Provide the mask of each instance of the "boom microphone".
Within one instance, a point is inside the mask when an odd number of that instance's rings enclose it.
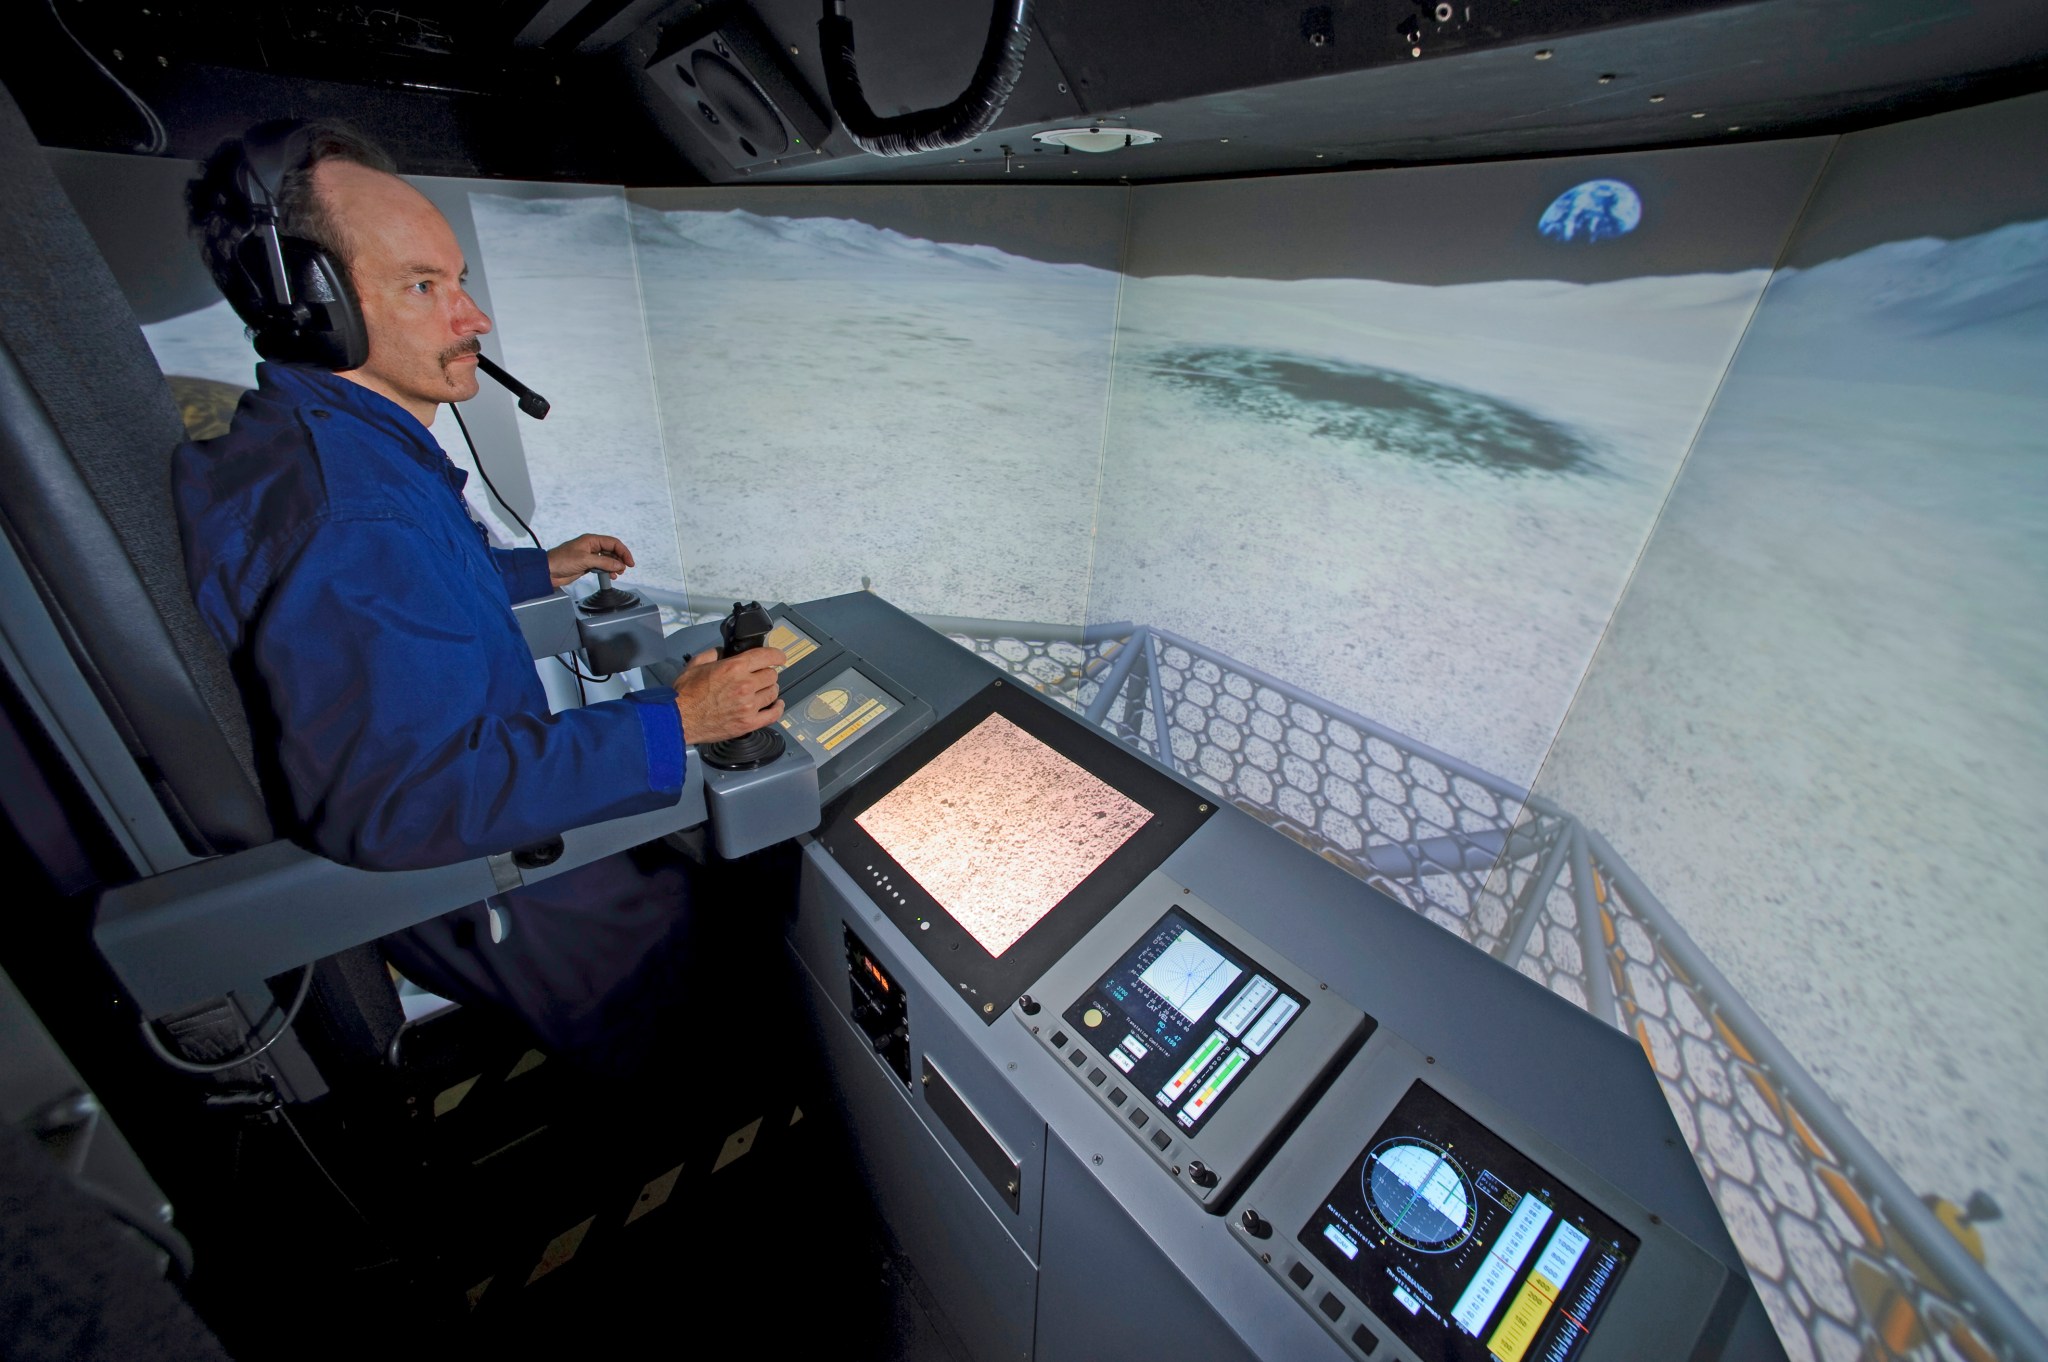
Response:
[[[495,381],[516,396],[520,410],[536,420],[545,419],[551,408],[549,401],[520,382],[479,350],[476,355],[479,368]]]

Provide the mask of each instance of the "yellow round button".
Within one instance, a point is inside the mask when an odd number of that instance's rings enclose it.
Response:
[[[1091,1028],[1099,1027],[1104,1019],[1104,1015],[1099,1009],[1091,1008],[1084,1012],[1082,1019],[1085,1025]]]

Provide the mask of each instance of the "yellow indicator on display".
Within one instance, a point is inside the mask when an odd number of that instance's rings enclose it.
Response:
[[[1226,1042],[1224,1034],[1219,1031],[1211,1034],[1158,1094],[1158,1100],[1169,1105],[1178,1100],[1184,1091],[1224,1046]]]
[[[1100,1026],[1104,1018],[1104,1014],[1098,1009],[1090,1008],[1085,1011],[1082,1019],[1085,1025],[1092,1029]]]
[[[819,692],[806,703],[804,716],[813,721],[826,721],[843,714],[851,700],[850,691],[836,687]]]
[[[787,663],[793,664],[817,649],[817,644],[807,637],[800,634],[789,626],[778,622],[767,637],[767,644],[784,652]]]
[[[1538,1273],[1532,1273],[1517,1293],[1487,1345],[1490,1352],[1502,1362],[1520,1362],[1555,1302],[1559,1288]]]
[[[877,699],[869,698],[858,708],[820,735],[818,741],[827,751],[831,751],[851,737],[861,728],[881,716],[884,707]]]
[[[1187,1103],[1180,1117],[1183,1124],[1191,1126],[1238,1076],[1249,1062],[1249,1057],[1243,1049],[1237,1049],[1225,1060]]]
[[[1488,1348],[1500,1362],[1520,1362],[1557,1300],[1564,1282],[1568,1282],[1591,1240],[1583,1229],[1567,1221],[1560,1222],[1488,1342]],[[1518,1220],[1528,1208],[1543,1205],[1531,1197],[1523,1200],[1516,1213]],[[1575,1328],[1579,1321],[1570,1320]]]

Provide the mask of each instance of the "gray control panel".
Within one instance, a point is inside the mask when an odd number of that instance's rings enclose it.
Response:
[[[766,643],[783,651],[788,660],[779,685],[787,707],[779,724],[791,746],[807,753],[819,772],[821,800],[828,803],[932,724],[932,708],[901,683],[888,676],[872,662],[849,654],[827,632],[784,604],[770,611],[774,627]]]
[[[1589,1362],[1691,1357],[1729,1280],[1728,1270],[1645,1208],[1536,1135],[1503,1104],[1457,1080],[1402,1039],[1383,1029],[1373,1037],[1248,1189],[1229,1229],[1275,1280],[1353,1356],[1382,1362]]]
[[[800,764],[814,771],[817,804],[828,804],[932,724],[932,706],[870,661],[850,653],[832,634],[789,605],[778,603],[768,609],[772,627],[764,643],[783,652],[786,660],[777,684],[786,709],[779,725],[790,748],[804,755]],[[689,657],[720,644],[715,621],[692,626],[670,636],[664,645],[668,656],[646,669],[650,684],[673,684]],[[779,839],[815,827],[815,819],[801,827],[788,825],[775,835]]]
[[[1206,1207],[1220,1212],[1274,1136],[1372,1026],[1369,1018],[1163,872],[1153,872],[1039,980],[1011,1012],[1186,1192]]]
[[[821,784],[847,781],[804,848],[789,941],[864,1175],[895,1239],[976,1362],[1091,1362],[1104,1357],[1201,1357],[1205,1362],[1775,1360],[1784,1357],[1648,1064],[1632,1039],[1312,855],[869,594],[858,593],[783,613],[819,645],[784,674],[784,695],[825,701],[800,719],[822,749]],[[866,684],[931,707],[930,725],[895,747],[888,699],[862,693]]]

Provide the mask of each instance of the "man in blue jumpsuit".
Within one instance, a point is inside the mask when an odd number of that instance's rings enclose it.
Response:
[[[461,498],[465,480],[428,433],[440,404],[476,395],[479,339],[492,325],[464,288],[466,263],[447,221],[371,147],[342,133],[313,138],[278,195],[289,232],[322,245],[348,269],[369,335],[368,360],[346,371],[264,362],[227,436],[178,449],[173,476],[189,576],[202,615],[230,657],[252,716],[274,816],[290,835],[337,861],[376,870],[432,866],[526,847],[583,824],[654,809],[679,798],[689,744],[735,736],[778,719],[775,649],[694,660],[673,685],[553,715],[510,606],[591,572],[632,566],[631,550],[612,536],[587,533],[552,550],[492,548]],[[603,1070],[631,1067],[653,1020],[672,1002],[688,953],[687,879],[681,862],[646,847],[528,886],[386,939],[388,954],[417,983],[463,1002],[499,1007],[522,1019],[548,1048]],[[246,273],[221,249],[223,204],[194,182],[194,221],[222,290],[253,323]]]

